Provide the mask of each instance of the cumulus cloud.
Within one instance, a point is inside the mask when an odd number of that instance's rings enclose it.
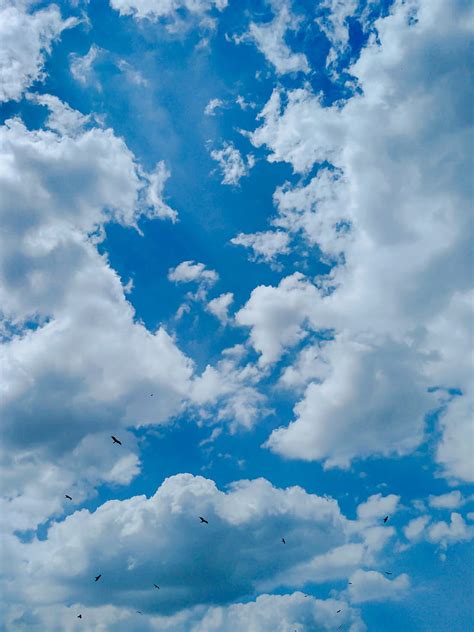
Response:
[[[46,538],[25,543],[13,539],[4,570],[9,579],[4,597],[9,606],[9,619],[32,616],[42,608],[51,608],[62,603],[79,604],[73,608],[102,609],[119,603],[127,620],[131,610],[139,609],[148,616],[185,616],[180,611],[211,602],[220,606],[255,592],[263,582],[289,571],[308,556],[322,555],[352,538],[347,520],[341,513],[335,501],[307,493],[297,486],[279,490],[263,479],[234,482],[226,492],[218,490],[213,481],[181,473],[165,480],[152,497],[138,496],[121,501],[108,501],[93,512],[81,510],[50,526]],[[241,629],[246,629],[245,623],[255,621],[256,630],[269,630],[264,622],[271,616],[271,604],[282,614],[288,621],[302,625],[313,620],[331,629],[339,601],[306,601],[303,594],[284,597],[264,596],[246,608],[239,604],[208,611],[196,630],[228,629],[242,621]],[[344,603],[346,622],[355,630],[364,629],[358,615]],[[210,524],[200,524],[199,515],[204,515]],[[101,582],[96,585],[92,579],[101,572]],[[18,559],[28,559],[28,564],[18,564]],[[153,590],[153,583],[160,585],[160,591]],[[281,544],[282,534],[288,543]]]
[[[222,324],[226,324],[229,320],[228,312],[231,305],[234,299],[233,293],[229,292],[228,293],[224,293],[213,299],[208,302],[207,306],[207,310],[219,319]]]
[[[79,82],[83,84],[87,84],[93,75],[93,67],[95,62],[103,53],[103,49],[94,44],[93,44],[85,55],[81,56],[73,52],[70,57],[70,67],[72,76]]]
[[[169,20],[176,21],[181,13],[184,12],[192,16],[201,17],[214,9],[221,11],[226,8],[229,0],[175,0],[171,2],[168,0],[110,0],[111,7],[116,10],[122,15],[131,15],[137,20],[147,19],[152,21]]]
[[[296,72],[308,73],[310,69],[306,56],[302,53],[297,53],[291,50],[285,39],[288,32],[299,30],[301,20],[292,15],[287,2],[273,4],[277,12],[274,19],[268,23],[250,23],[248,33],[235,40],[239,43],[243,41],[253,41],[269,63],[273,65],[278,75]]]
[[[404,527],[403,531],[406,538],[410,541],[416,541],[422,538],[425,532],[426,527],[430,521],[430,517],[428,515],[424,515],[413,519]]]
[[[324,375],[316,375],[296,409],[294,422],[272,434],[268,446],[287,457],[325,460],[326,464],[346,466],[352,459],[373,454],[409,454],[424,438],[424,417],[442,401],[439,423],[441,438],[435,455],[445,475],[460,480],[474,480],[474,470],[468,447],[472,414],[472,362],[465,350],[471,341],[472,280],[469,268],[471,187],[468,171],[471,158],[472,126],[469,90],[458,89],[470,85],[470,70],[466,62],[471,37],[472,8],[459,1],[448,8],[442,1],[421,1],[414,3],[396,2],[388,16],[375,22],[378,38],[371,38],[350,70],[360,88],[351,98],[328,107],[308,87],[287,91],[276,89],[261,113],[262,124],[249,136],[255,146],[270,149],[268,160],[289,162],[296,173],[308,175],[316,163],[326,165],[302,185],[284,185],[274,193],[277,212],[271,224],[292,234],[301,234],[310,246],[317,246],[332,272],[313,281],[293,275],[282,280],[277,287],[257,287],[235,320],[250,328],[250,341],[261,356],[262,364],[276,362],[285,352],[313,332],[333,332],[324,349]],[[459,394],[446,400],[445,393],[454,389]],[[433,64],[444,72],[432,73]]]
[[[474,530],[472,526],[467,524],[459,513],[453,512],[450,517],[450,522],[441,521],[433,523],[427,530],[427,540],[433,543],[439,544],[445,550],[448,546],[459,542],[471,540],[474,536]]]
[[[214,98],[209,101],[204,110],[204,114],[205,114],[209,116],[215,116],[216,112],[218,109],[223,107],[224,103],[221,99],[217,98]]]
[[[168,279],[176,283],[191,283],[189,282],[203,283],[209,286],[215,285],[219,277],[216,271],[207,269],[204,263],[196,263],[193,261],[183,261],[177,267],[169,269]]]
[[[225,142],[221,149],[211,151],[211,158],[218,162],[220,168],[223,175],[222,184],[231,185],[237,185],[240,179],[245,176],[248,176],[251,169],[255,163],[254,156],[250,154],[244,159],[238,149],[231,143]]]
[[[459,490],[454,490],[445,494],[434,496],[435,495],[430,495],[428,500],[430,507],[437,509],[456,509],[463,505],[465,501],[462,494]]]
[[[367,571],[359,570],[351,576],[351,584],[348,588],[348,592],[352,603],[360,603],[376,601],[398,600],[402,598],[407,592],[410,586],[409,578],[406,574],[402,574],[393,579],[389,579],[377,571]]]
[[[252,249],[253,253],[253,258],[258,261],[273,262],[279,254],[287,254],[289,251],[288,245],[290,240],[288,233],[283,231],[266,231],[248,234],[242,233],[231,239],[232,244],[241,246]]]
[[[34,11],[25,3],[16,3],[8,0],[4,0],[0,5],[0,101],[19,100],[25,89],[35,81],[43,78],[42,69],[47,55],[51,53],[52,46],[55,40],[59,38],[63,30],[75,26],[77,22],[76,18],[62,19],[59,8],[54,4],[42,9]]]
[[[82,116],[54,99],[43,97],[37,100],[53,109],[48,124],[56,130],[28,130],[19,119],[8,120],[0,129],[2,148],[0,217],[3,225],[0,262],[0,285],[4,338],[0,347],[2,379],[1,413],[2,421],[2,471],[14,471],[2,479],[6,515],[1,516],[15,528],[33,528],[61,506],[56,493],[75,483],[78,499],[84,498],[98,482],[128,483],[138,470],[139,461],[135,438],[125,432],[126,427],[165,422],[179,410],[192,374],[192,365],[162,327],[152,333],[135,320],[134,310],[125,297],[121,280],[97,249],[106,222],[112,220],[124,226],[137,226],[140,216],[161,216],[159,199],[148,199],[146,191],[154,177],[143,173],[126,144],[109,129],[94,127],[80,131]],[[121,434],[124,441],[122,453],[112,449],[109,434]],[[149,392],[158,393],[159,405],[150,400]],[[40,480],[45,486],[36,500]]]

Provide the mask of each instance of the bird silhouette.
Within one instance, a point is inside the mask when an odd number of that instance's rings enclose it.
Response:
[[[390,575],[392,575],[392,572],[387,572],[386,570],[385,574]]]
[[[352,582],[348,582],[349,585],[352,585]]]
[[[66,498],[72,501],[72,497],[70,495],[66,494],[65,497]]]
[[[199,518],[200,518],[201,523],[209,524],[207,520],[204,518],[200,516]]]
[[[144,614],[142,612],[137,610],[136,612],[141,615]]]
[[[340,609],[336,611],[336,613],[340,613],[341,611],[341,609]]]
[[[154,396],[153,392],[151,395],[150,393],[150,397],[153,397]]]
[[[383,522],[386,523],[388,521],[389,517],[388,515],[384,517]]]
[[[100,573],[99,575],[95,577],[95,582],[99,581],[99,579],[100,579],[102,575]]]
[[[82,619],[82,614],[80,614],[76,617]]]
[[[160,589],[160,587],[158,585],[154,584],[153,585],[154,587],[158,589]]]
[[[283,538],[281,540],[283,544],[286,544],[285,538],[281,537]]]
[[[121,445],[122,445],[121,441],[116,438],[116,437],[112,435],[111,437],[113,441],[114,445],[115,443]]]

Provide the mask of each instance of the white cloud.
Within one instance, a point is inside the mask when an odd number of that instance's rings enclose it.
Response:
[[[122,15],[132,15],[136,20],[145,19],[156,21],[166,19],[177,20],[180,13],[184,11],[191,15],[202,17],[213,9],[221,11],[226,8],[229,0],[121,0],[110,0],[111,7],[116,10]]]
[[[459,490],[454,490],[448,493],[436,496],[432,495],[429,496],[429,503],[430,507],[437,509],[456,509],[464,504],[465,500]]]
[[[217,297],[209,301],[207,305],[207,310],[219,319],[222,324],[226,324],[229,320],[228,310],[234,299],[233,293],[229,292],[228,293],[224,293]]]
[[[474,529],[471,525],[467,525],[459,513],[453,512],[449,523],[442,521],[433,523],[429,528],[426,536],[428,541],[439,544],[444,550],[450,545],[460,542],[471,540],[474,536]]]
[[[212,98],[208,103],[204,109],[204,113],[209,116],[215,116],[216,112],[216,110],[223,107],[224,103],[221,99],[217,98]]]
[[[235,237],[231,239],[231,243],[235,245],[240,245],[246,248],[252,248],[255,260],[259,260],[272,263],[279,254],[288,254],[289,250],[288,246],[290,239],[287,232],[281,231],[266,231],[248,234],[241,233]]]
[[[204,263],[196,263],[193,261],[183,261],[177,267],[169,269],[168,279],[176,283],[188,283],[192,282],[203,283],[209,286],[213,285],[217,282],[219,277],[216,271],[207,269]]]
[[[357,570],[351,577],[351,584],[348,588],[349,597],[352,603],[360,603],[376,601],[398,600],[403,598],[406,594],[410,587],[409,577],[405,574],[401,574],[393,579],[389,579],[377,571],[369,571]]]
[[[357,515],[360,521],[366,523],[380,522],[386,515],[391,516],[396,512],[400,498],[399,496],[392,494],[385,496],[379,493],[370,496],[368,500],[357,507]]]
[[[238,149],[235,148],[232,143],[225,142],[220,150],[212,150],[210,155],[212,159],[218,162],[223,175],[222,184],[231,185],[237,185],[241,178],[249,175],[250,169],[255,165],[254,155],[250,154],[246,157],[246,161],[243,159]]]
[[[452,5],[422,0],[416,3],[417,19],[413,20],[413,3],[395,2],[390,15],[375,22],[380,45],[373,37],[349,71],[357,78],[360,90],[345,102],[327,107],[307,88],[285,92],[277,89],[261,113],[262,124],[250,137],[254,145],[270,149],[269,161],[288,161],[297,173],[307,174],[316,163],[330,162],[335,167],[321,168],[308,184],[282,187],[275,192],[277,212],[272,224],[291,233],[301,233],[310,246],[317,246],[334,269],[315,283],[291,275],[276,288],[258,287],[237,317],[239,323],[250,327],[250,339],[264,363],[273,362],[310,332],[333,330],[335,337],[324,346],[325,374],[317,377],[296,409],[295,422],[273,434],[268,445],[285,456],[325,460],[328,465],[347,465],[352,459],[377,454],[407,454],[423,441],[424,419],[442,396],[428,393],[430,386],[460,391],[446,403],[439,423],[442,435],[435,455],[446,476],[474,481],[474,468],[469,450],[472,412],[472,359],[465,351],[471,340],[472,280],[469,266],[471,194],[468,170],[472,133],[468,90],[470,70],[466,62],[472,33],[472,8],[459,1]],[[432,67],[444,69],[433,74]]]
[[[43,79],[42,69],[47,55],[51,53],[52,45],[65,29],[73,27],[78,23],[74,17],[63,21],[59,9],[54,3],[43,9],[35,11],[29,11],[27,3],[17,3],[3,0],[0,6],[0,101],[19,100],[25,89],[35,81]]]
[[[309,494],[299,487],[277,489],[264,479],[234,482],[225,493],[218,490],[212,481],[186,473],[167,478],[152,497],[138,496],[121,501],[108,501],[92,513],[86,510],[76,512],[61,522],[52,522],[45,539],[22,543],[12,539],[4,569],[8,581],[4,595],[8,609],[7,620],[64,603],[81,604],[88,609],[120,606],[127,617],[138,608],[147,615],[172,614],[200,604],[225,604],[253,593],[262,582],[278,575],[282,577],[310,555],[321,555],[347,541],[349,523],[341,514],[335,501]],[[349,611],[340,619],[364,629],[356,614],[342,601],[314,602],[304,605],[305,597],[300,593],[284,598],[262,596],[259,602],[279,608],[279,599],[283,600],[281,615],[293,623],[310,624],[313,618],[322,625],[326,617],[329,628],[334,624],[338,602]],[[225,629],[233,624],[255,621],[256,630],[266,630],[264,610],[267,618],[272,616],[268,607],[244,606],[236,604],[227,612],[219,608],[206,614],[196,630]],[[98,585],[92,580],[99,572],[103,575]],[[210,524],[199,524],[201,514]],[[159,592],[153,589],[153,582],[160,586]],[[284,534],[287,545],[280,542]],[[224,624],[220,629],[215,622]]]
[[[424,515],[413,519],[404,527],[403,531],[406,538],[411,541],[416,541],[422,538],[425,532],[427,526],[430,521],[430,516]]]
[[[252,363],[242,364],[243,355],[236,353],[224,353],[224,358],[218,362],[215,366],[207,365],[202,374],[194,379],[190,396],[190,400],[197,408],[200,418],[211,423],[222,421],[228,421],[232,432],[240,428],[252,428],[258,420],[268,415],[270,411],[266,406],[266,397],[260,392],[258,385],[264,374]]]
[[[85,55],[81,56],[75,53],[70,54],[70,65],[71,73],[76,80],[83,84],[89,83],[93,74],[93,67],[95,62],[103,53],[103,49],[94,44],[93,44]]]
[[[287,3],[280,3],[280,6],[275,17],[271,22],[265,24],[252,22],[249,27],[249,32],[243,36],[235,40],[239,43],[241,41],[253,41],[262,54],[264,55],[268,62],[272,64],[279,75],[296,72],[308,73],[310,69],[306,56],[302,53],[296,53],[291,50],[285,40],[287,32],[299,30],[300,24],[300,20],[291,14]]]
[[[105,223],[111,219],[124,226],[136,226],[141,215],[155,217],[160,209],[144,203],[149,176],[142,174],[131,151],[110,129],[92,128],[84,132],[79,129],[80,116],[55,100],[42,97],[39,101],[53,108],[48,124],[63,131],[41,130],[29,131],[17,118],[0,127],[2,148],[0,171],[2,236],[0,264],[0,297],[4,329],[8,333],[1,346],[2,485],[6,509],[1,518],[13,528],[31,528],[61,509],[64,493],[74,485],[76,498],[83,499],[99,481],[126,483],[136,474],[139,463],[135,438],[126,432],[126,427],[165,422],[179,410],[192,374],[192,365],[162,327],[152,333],[136,320],[133,308],[126,300],[120,279],[96,247]],[[124,444],[119,452],[111,445],[110,434],[120,434]],[[37,481],[43,481],[40,494]]]
[[[86,606],[80,602],[74,603],[68,607],[61,605],[32,607],[17,606],[14,611],[7,614],[6,630],[32,630],[41,631],[46,629],[50,632],[71,632],[78,629],[77,614],[82,613],[80,628],[94,629],[100,632],[111,629],[117,632],[129,632],[139,626],[140,632],[231,632],[252,630],[252,632],[287,632],[295,630],[301,632],[307,629],[330,630],[343,621],[349,632],[366,632],[366,627],[360,617],[360,613],[344,601],[333,599],[321,600],[298,593],[279,595],[261,595],[254,601],[214,607],[199,606],[181,611],[174,615],[158,614],[148,614],[140,615],[135,608],[125,608],[111,605],[95,607]],[[337,614],[337,610],[342,608],[343,612]]]
[[[346,51],[349,45],[349,31],[347,19],[354,14],[358,6],[358,0],[323,0],[318,6],[318,11],[322,14],[315,20],[330,42],[331,46],[326,63],[328,65],[336,61],[339,56]]]

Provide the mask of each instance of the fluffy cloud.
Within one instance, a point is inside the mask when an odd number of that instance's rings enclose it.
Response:
[[[229,292],[228,293],[224,293],[213,299],[208,302],[207,306],[207,310],[219,319],[222,324],[226,324],[229,319],[228,311],[234,299],[233,293]]]
[[[274,3],[277,13],[274,19],[268,23],[259,23],[251,22],[249,28],[249,32],[243,36],[236,39],[237,42],[246,41],[253,41],[260,51],[265,57],[275,68],[277,74],[281,75],[300,71],[305,73],[309,72],[310,68],[306,56],[302,53],[296,53],[291,50],[285,40],[286,34],[290,31],[298,30],[301,21],[291,14],[288,3],[284,2],[282,3]]]
[[[122,501],[109,501],[93,512],[81,510],[50,526],[46,539],[23,543],[13,540],[4,568],[8,581],[4,595],[9,607],[9,617],[25,621],[41,608],[52,608],[61,603],[77,604],[67,617],[76,617],[81,608],[102,609],[113,606],[125,609],[124,618],[129,621],[130,611],[140,610],[148,616],[170,615],[192,607],[209,603],[223,604],[253,593],[264,582],[275,576],[285,577],[285,573],[310,556],[322,555],[353,538],[349,523],[342,515],[335,501],[309,494],[297,486],[279,490],[263,479],[234,482],[226,492],[219,491],[211,480],[182,474],[166,479],[152,498],[138,496]],[[330,630],[334,624],[336,609],[343,607],[347,611],[341,620],[359,630],[364,629],[357,615],[344,602],[307,600],[301,593],[286,597],[263,596],[254,604],[211,609],[197,626],[196,630],[248,629],[246,622],[254,622],[255,629],[267,631],[273,607],[289,622],[301,625],[315,622]],[[157,622],[156,629],[183,629],[178,626],[160,627]],[[199,515],[205,516],[210,524],[200,524]],[[97,584],[92,579],[100,572],[103,576]],[[152,587],[155,582],[160,586],[159,592]],[[7,629],[22,629],[11,624]]]
[[[374,601],[384,601],[401,599],[407,592],[410,586],[409,578],[405,573],[393,579],[389,579],[382,574],[376,571],[366,571],[358,570],[351,578],[351,584],[348,589],[351,602],[356,603],[360,603]]]
[[[220,150],[212,150],[210,155],[213,160],[217,161],[221,170],[223,175],[222,184],[231,185],[236,185],[243,176],[248,176],[250,170],[254,165],[255,162],[252,154],[248,154],[246,162],[242,157],[238,149],[235,148],[232,143],[225,142]]]
[[[471,540],[474,536],[474,530],[471,525],[467,525],[459,513],[454,512],[451,513],[450,522],[441,521],[433,523],[429,528],[426,536],[428,541],[439,544],[445,550],[448,546],[459,542]]]
[[[254,632],[283,632],[308,630],[329,631],[343,622],[349,632],[365,632],[366,628],[358,611],[343,601],[333,599],[321,600],[298,593],[283,595],[261,595],[254,601],[234,604],[224,607],[210,607],[198,606],[173,615],[144,614],[140,611],[113,606],[88,607],[78,602],[68,607],[58,605],[37,607],[29,609],[18,607],[9,615],[6,630],[47,630],[51,632],[71,632],[84,627],[103,632],[112,629],[118,632],[127,632],[138,627],[143,632],[246,632],[250,629]],[[78,613],[83,614],[80,624],[77,620]],[[344,609],[341,613],[337,614],[337,609]]]
[[[429,496],[429,503],[430,507],[437,509],[454,509],[458,508],[464,504],[465,500],[459,490],[454,490],[448,493],[436,496]]]
[[[430,517],[426,515],[412,519],[404,528],[403,531],[406,538],[410,541],[417,541],[422,537],[425,532],[426,527],[430,521]]]
[[[193,261],[183,261],[177,266],[169,270],[168,279],[176,283],[188,283],[192,282],[203,283],[210,286],[216,283],[219,277],[216,271],[207,269],[204,263],[196,263]]]
[[[231,239],[231,243],[235,245],[239,245],[253,250],[253,258],[258,261],[273,262],[279,254],[287,254],[289,250],[288,246],[290,239],[287,232],[281,231],[266,231],[250,234],[246,234],[242,233]]]
[[[39,102],[53,108],[49,124],[56,129],[30,131],[16,118],[0,128],[2,148],[0,174],[2,192],[0,214],[3,227],[0,263],[0,290],[3,342],[0,348],[2,373],[2,467],[15,473],[2,477],[5,515],[1,516],[15,528],[33,527],[61,507],[63,497],[74,484],[74,496],[80,501],[98,482],[128,483],[138,470],[136,439],[125,432],[126,427],[164,422],[179,410],[192,374],[192,366],[163,328],[151,333],[135,320],[134,310],[127,301],[119,278],[96,248],[106,222],[112,220],[124,226],[137,226],[140,216],[163,216],[162,208],[152,176],[142,172],[125,143],[109,129],[81,129],[81,123],[90,121],[53,98],[41,97]],[[116,451],[108,435],[119,433],[124,442],[122,451]],[[38,495],[39,480],[44,487]],[[151,185],[153,196],[146,191]]]
[[[53,4],[43,9],[29,12],[27,3],[17,3],[5,0],[0,3],[0,101],[19,100],[25,89],[35,81],[43,78],[42,71],[46,56],[51,52],[53,42],[59,37],[62,31],[77,24],[77,20],[73,17],[63,21],[58,7]]]
[[[173,0],[171,3],[170,0],[110,0],[111,7],[116,10],[122,15],[132,15],[136,20],[145,19],[156,21],[166,19],[176,20],[181,12],[186,12],[191,15],[201,17],[213,9],[221,11],[226,8],[229,0]]]
[[[308,174],[315,164],[331,163],[302,185],[280,187],[275,194],[277,213],[272,223],[279,228],[302,235],[310,246],[317,246],[333,270],[315,282],[293,275],[282,280],[277,288],[258,286],[235,320],[250,328],[250,339],[264,364],[274,362],[311,332],[332,332],[333,338],[324,345],[324,375],[317,375],[295,410],[295,422],[275,432],[267,445],[285,456],[324,460],[329,465],[346,465],[355,458],[378,454],[408,454],[423,440],[425,416],[442,400],[437,460],[447,476],[471,481],[474,475],[467,439],[472,411],[471,358],[465,352],[471,337],[472,281],[469,267],[471,190],[468,169],[472,139],[469,92],[470,70],[466,62],[472,31],[472,7],[458,1],[448,8],[442,1],[409,3],[395,2],[390,15],[375,22],[379,39],[372,38],[350,70],[360,89],[346,102],[327,107],[307,88],[288,91],[276,90],[261,113],[262,125],[250,136],[255,146],[269,148],[269,161],[287,161],[297,173]],[[454,389],[460,394],[447,401],[443,394]],[[444,387],[435,395],[428,394],[430,387]]]
[[[214,98],[209,101],[204,110],[204,113],[209,116],[215,116],[216,112],[217,109],[221,108],[225,105],[223,101],[218,98]]]

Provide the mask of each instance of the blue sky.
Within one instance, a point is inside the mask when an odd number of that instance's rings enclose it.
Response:
[[[0,5],[0,216],[0,294],[2,377],[2,623],[3,630],[320,631],[464,631],[473,626],[472,363],[472,177],[472,6],[461,0],[448,5],[442,1],[302,0],[109,0],[52,3],[4,0]]]

